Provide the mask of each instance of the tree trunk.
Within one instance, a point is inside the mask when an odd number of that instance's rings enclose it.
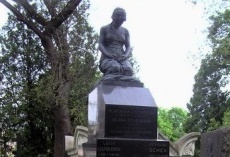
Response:
[[[58,76],[57,80],[56,80],[59,85],[58,84],[58,89],[56,97],[55,105],[53,109],[54,126],[55,141],[53,142],[55,143],[54,148],[54,157],[64,157],[65,151],[65,135],[66,135],[71,132],[71,124],[69,115],[68,104],[69,91],[70,85],[69,87],[69,82],[66,82],[66,79],[62,77],[60,79]],[[58,75],[56,74],[55,74],[56,76]]]
[[[55,49],[55,47],[52,41],[52,37],[46,36],[46,40],[42,42],[47,52],[47,54],[50,54],[49,59],[50,60],[53,79],[53,92],[54,94],[52,100],[53,100],[52,107],[51,105],[53,115],[54,123],[54,134],[55,139],[54,144],[55,142],[54,149],[54,157],[64,157],[65,153],[65,135],[66,135],[71,132],[71,124],[69,115],[68,102],[70,87],[70,83],[68,80],[68,68],[67,68],[69,64],[68,60],[66,59],[66,55],[68,55],[67,50],[63,47],[63,52],[59,52],[59,54],[57,49]]]
[[[60,107],[54,111],[54,116],[55,122],[54,126],[55,132],[55,140],[54,153],[54,157],[64,157],[65,153],[65,135],[69,132],[71,131],[70,121],[69,118],[68,109],[66,105],[60,105]]]

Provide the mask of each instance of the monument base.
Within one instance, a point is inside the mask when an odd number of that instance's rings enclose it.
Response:
[[[100,138],[102,139],[97,139],[97,153],[96,157],[169,157],[169,141],[152,140],[142,139],[133,139],[115,138]]]

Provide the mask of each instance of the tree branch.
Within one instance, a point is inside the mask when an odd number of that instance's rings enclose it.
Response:
[[[49,34],[53,34],[56,29],[71,15],[82,0],[70,0],[60,13],[55,17],[51,19],[49,23],[46,28],[44,33]]]
[[[35,20],[40,24],[43,26],[47,25],[46,24],[46,21],[48,21],[44,18],[34,10],[32,6],[26,1],[28,0],[18,0],[18,3],[20,3],[26,11],[29,16]]]
[[[43,1],[51,16],[52,17],[56,16],[57,15],[55,7],[56,7],[57,3],[57,1],[53,2],[49,0],[43,0]]]
[[[11,11],[13,12],[13,13],[17,18],[17,19],[25,24],[31,29],[42,39],[44,39],[44,36],[40,30],[34,25],[32,21],[27,20],[27,18],[18,11],[18,10],[5,0],[0,0],[0,4],[1,3],[5,6]]]

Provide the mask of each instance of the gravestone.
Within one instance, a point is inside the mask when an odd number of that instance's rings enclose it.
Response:
[[[88,143],[83,144],[85,151],[85,156],[90,157],[130,157],[169,157],[169,141],[161,140],[157,140],[157,107],[153,98],[149,90],[138,83],[137,84],[119,80],[119,81],[114,80],[112,84],[104,83],[103,82],[99,83],[89,95],[88,106],[88,127],[89,131],[88,138]]]
[[[230,129],[229,127],[227,128],[223,128],[213,131],[205,133],[204,132],[201,136],[201,157],[229,157],[230,155]]]

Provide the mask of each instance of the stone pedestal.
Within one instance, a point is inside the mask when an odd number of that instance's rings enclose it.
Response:
[[[88,144],[96,144],[96,151],[97,157],[169,157],[169,141],[161,141],[157,140],[157,107],[153,98],[150,92],[147,88],[131,86],[108,85],[104,85],[100,84],[89,94],[88,115],[88,127],[89,131],[88,138]]]

